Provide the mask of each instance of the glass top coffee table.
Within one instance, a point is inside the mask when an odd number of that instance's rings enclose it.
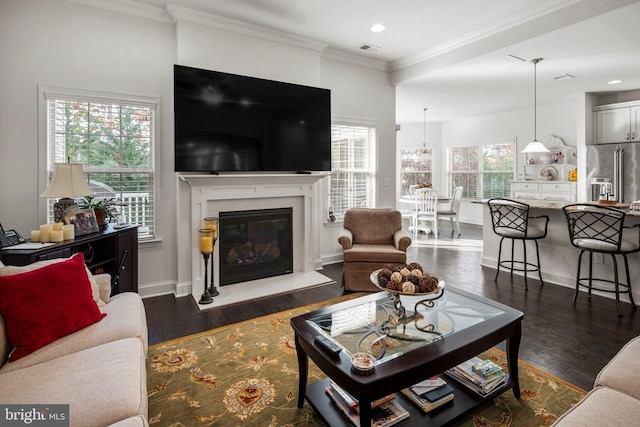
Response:
[[[512,387],[515,397],[520,398],[517,363],[523,313],[494,301],[464,291],[447,288],[438,294],[418,296],[401,296],[402,306],[400,312],[394,297],[385,291],[339,303],[292,319],[291,324],[294,329],[299,368],[299,387],[298,406],[302,407],[305,397],[328,425],[350,425],[324,392],[330,379],[353,395],[360,403],[361,426],[370,426],[372,401],[392,393],[411,414],[409,419],[411,423],[421,421],[421,425],[443,425],[470,412],[478,405]],[[446,370],[502,342],[506,341],[509,377],[507,383],[485,396],[480,396],[453,381],[448,381],[455,390],[453,403],[425,414],[398,391],[429,377],[442,374]],[[351,357],[358,352],[371,353],[376,359],[372,370],[364,373],[352,366]],[[309,357],[327,375],[326,379],[307,385]],[[341,350],[336,356],[319,344],[315,337],[326,337]]]

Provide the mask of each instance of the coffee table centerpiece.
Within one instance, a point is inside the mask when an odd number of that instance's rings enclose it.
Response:
[[[432,274],[424,271],[418,262],[405,265],[386,264],[384,268],[376,270],[370,274],[370,278],[371,282],[382,291],[387,291],[389,298],[394,300],[394,306],[396,310],[397,322],[404,323],[423,317],[418,312],[418,306],[423,305],[428,308],[434,307],[434,301],[440,298],[444,295],[445,282]],[[408,312],[402,303],[401,299],[401,295],[421,297],[415,305],[413,312]]]

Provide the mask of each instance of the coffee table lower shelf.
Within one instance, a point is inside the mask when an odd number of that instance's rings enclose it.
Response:
[[[482,404],[492,399],[513,387],[513,383],[509,377],[505,384],[486,396],[480,396],[445,375],[447,382],[454,388],[454,397],[453,401],[427,413],[423,412],[418,406],[400,392],[395,392],[396,400],[410,413],[410,417],[394,425],[400,426],[416,425],[425,426],[443,426],[455,421],[468,414]],[[332,427],[352,427],[353,425],[332,401],[325,391],[329,384],[329,378],[306,385],[306,399],[322,419],[325,424]]]

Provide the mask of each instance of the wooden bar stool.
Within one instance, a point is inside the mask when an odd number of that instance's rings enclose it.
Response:
[[[495,198],[488,201],[492,223],[494,233],[501,237],[500,241],[496,276],[493,281],[497,281],[501,267],[510,270],[512,278],[514,271],[524,272],[525,289],[528,290],[527,279],[527,272],[537,271],[541,284],[544,285],[540,269],[540,260],[538,244],[538,240],[546,237],[549,217],[545,215],[533,217],[529,216],[529,205],[518,201],[507,199]],[[501,260],[502,245],[505,238],[511,239],[511,258],[507,260]],[[536,263],[527,262],[527,241],[534,241],[536,250]],[[514,254],[515,240],[523,241],[523,260],[516,260]]]
[[[628,254],[640,251],[640,230],[638,234],[638,242],[623,241],[623,229],[639,228],[640,224],[636,224],[632,226],[624,226],[625,212],[617,208],[587,204],[574,204],[563,207],[567,221],[569,236],[572,245],[580,250],[576,278],[576,286],[573,300],[575,304],[580,286],[587,288],[588,297],[591,297],[592,290],[604,292],[615,293],[616,304],[618,316],[622,316],[620,309],[620,293],[627,293],[633,310],[637,309],[633,297],[627,257]],[[614,281],[607,278],[593,278],[593,253],[610,254],[613,264]],[[622,255],[626,277],[626,283],[620,283],[618,275],[617,255]],[[581,267],[582,257],[585,252],[589,252],[589,261],[588,276],[581,277]]]

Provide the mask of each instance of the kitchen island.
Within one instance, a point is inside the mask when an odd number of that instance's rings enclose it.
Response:
[[[550,218],[546,238],[538,240],[539,246],[541,271],[544,282],[575,288],[575,281],[579,250],[570,244],[566,220],[562,208],[573,203],[560,201],[528,200],[517,200],[530,205],[530,216],[546,215]],[[483,215],[483,253],[481,265],[491,268],[496,268],[500,238],[493,232],[491,220],[486,200],[475,200],[471,203],[484,204]],[[640,253],[635,253],[628,256],[634,298],[636,302],[640,301],[640,282],[634,279],[640,276]],[[595,263],[598,258],[594,255],[593,277],[609,277],[613,280],[613,265],[610,255],[605,255],[602,263]],[[624,221],[627,226],[640,223],[640,212],[627,210],[627,216]],[[633,242],[638,243],[638,229],[630,229],[625,231],[625,239]],[[516,259],[522,259],[522,246],[519,241],[515,243]],[[626,281],[621,257],[618,265],[621,281]],[[583,259],[583,277],[588,267],[588,259],[586,254]],[[529,256],[535,257],[534,246],[527,247]],[[499,281],[508,280],[508,273],[501,273]],[[503,251],[510,251],[510,244],[506,241],[503,246]],[[537,273],[533,272],[527,276],[531,279],[538,280]],[[621,301],[629,303],[627,294],[621,294]],[[593,292],[614,299],[614,294]],[[523,275],[517,271],[513,273]],[[622,306],[623,313],[626,308]]]

